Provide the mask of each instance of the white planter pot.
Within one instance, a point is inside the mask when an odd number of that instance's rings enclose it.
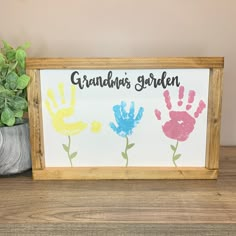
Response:
[[[20,173],[27,170],[31,168],[30,146],[29,139],[29,131],[28,122],[24,122],[26,123],[21,124],[11,127],[1,127],[0,130],[0,175],[7,175]]]

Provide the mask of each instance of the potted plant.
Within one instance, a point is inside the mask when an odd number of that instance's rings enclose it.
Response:
[[[16,174],[31,168],[30,148],[29,141],[29,131],[27,119],[23,119],[28,106],[26,89],[30,79],[25,73],[26,69],[25,63],[26,55],[26,50],[30,45],[27,43],[21,46],[14,48],[5,41],[3,41],[3,46],[0,50],[0,175]]]

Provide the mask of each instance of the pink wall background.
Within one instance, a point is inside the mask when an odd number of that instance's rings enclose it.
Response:
[[[225,61],[223,106],[222,121],[221,144],[236,145],[236,82],[235,78],[236,62],[236,0],[130,0],[13,0],[0,0],[0,39],[4,39],[15,46],[28,41],[32,44],[28,54],[32,57],[155,57],[178,56],[225,56]]]

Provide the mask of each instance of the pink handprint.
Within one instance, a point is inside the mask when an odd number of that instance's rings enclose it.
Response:
[[[168,90],[165,90],[163,94],[163,95],[165,99],[166,106],[169,111],[169,114],[170,120],[166,122],[165,123],[162,127],[164,134],[169,138],[176,140],[177,142],[175,146],[171,145],[171,149],[173,150],[173,155],[172,159],[175,166],[177,166],[175,162],[176,160],[180,158],[181,154],[176,154],[177,149],[179,141],[183,141],[182,142],[187,140],[190,134],[194,129],[194,126],[196,122],[196,120],[202,112],[205,109],[206,105],[203,100],[200,100],[198,106],[196,110],[193,114],[193,116],[189,114],[190,111],[194,102],[195,96],[196,94],[194,90],[190,90],[188,94],[188,101],[187,106],[183,107],[182,111],[173,111],[172,109],[172,105],[170,95]],[[184,86],[180,86],[179,90],[179,94],[177,104],[181,109],[183,105],[184,91]],[[158,120],[161,120],[161,114],[160,110],[156,109],[155,110],[155,115]]]

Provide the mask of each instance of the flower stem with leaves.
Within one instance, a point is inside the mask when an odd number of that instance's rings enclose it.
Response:
[[[71,167],[73,167],[72,159],[73,159],[77,156],[77,152],[70,153],[71,143],[71,138],[72,137],[68,136],[68,144],[66,145],[67,144],[62,144],[63,148],[67,154],[68,158],[70,162]]]
[[[178,146],[178,142],[179,144],[178,139],[175,146],[174,145],[170,145],[170,146],[173,151],[172,160],[175,167],[177,167],[176,161],[181,157],[181,154],[176,154]]]
[[[125,164],[126,168],[128,165],[128,161],[129,159],[128,154],[128,150],[132,148],[135,144],[136,143],[133,143],[129,144],[129,141],[127,136],[125,137],[126,139],[126,146],[124,152],[121,153],[123,158],[126,160],[126,166]]]

